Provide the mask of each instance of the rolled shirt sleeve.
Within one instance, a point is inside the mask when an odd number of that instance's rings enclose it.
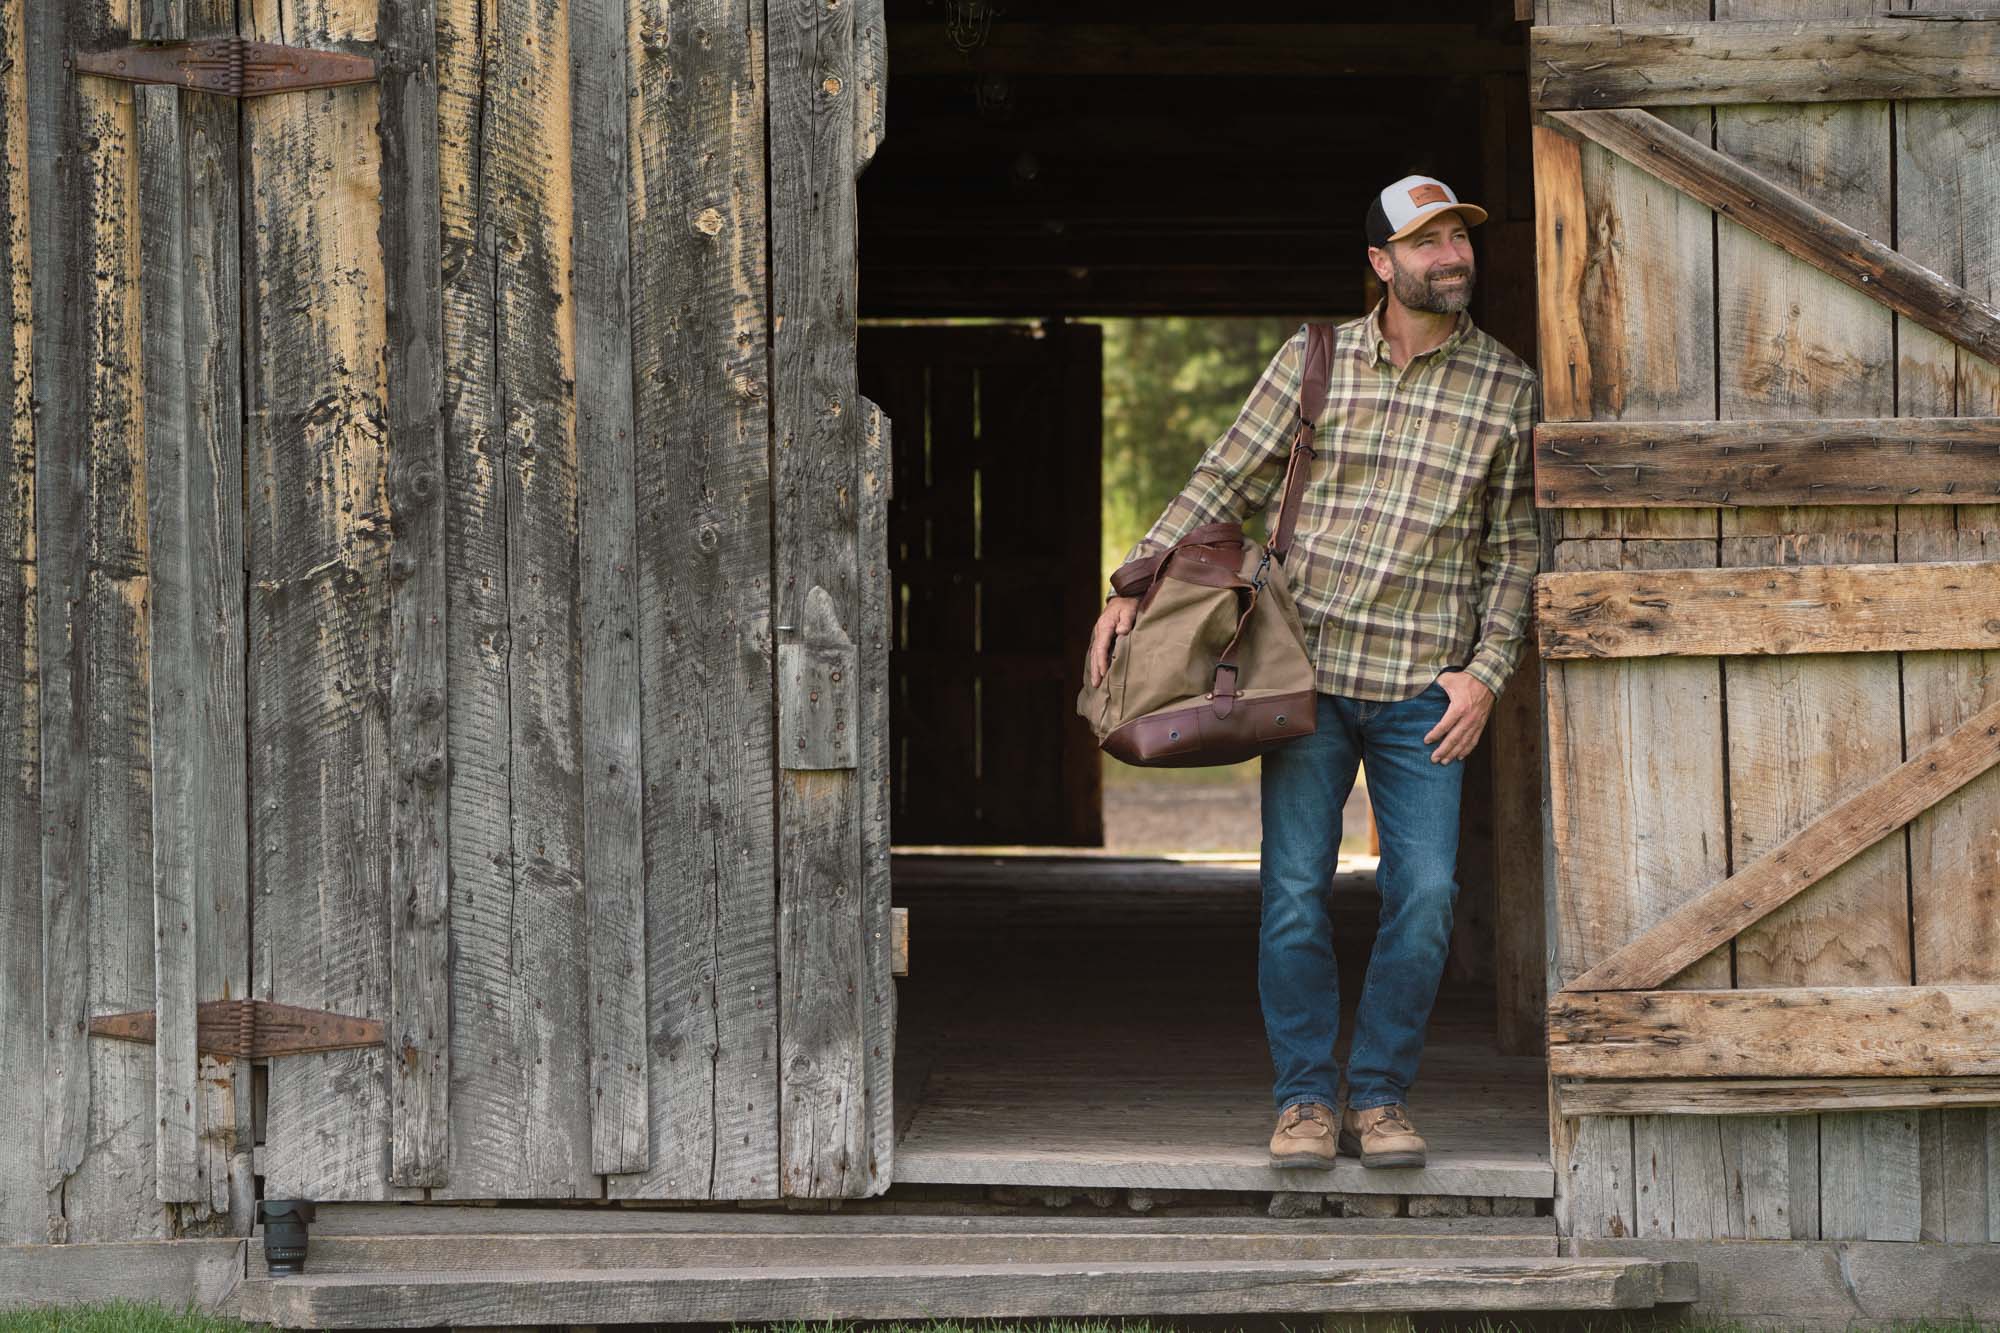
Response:
[[[1498,696],[1514,672],[1523,650],[1534,577],[1539,561],[1538,531],[1533,502],[1532,431],[1536,413],[1536,380],[1531,376],[1522,385],[1512,409],[1508,439],[1495,453],[1488,475],[1485,533],[1479,557],[1480,638],[1466,671]]]

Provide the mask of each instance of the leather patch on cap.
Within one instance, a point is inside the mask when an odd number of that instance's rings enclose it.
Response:
[[[1409,196],[1413,206],[1420,207],[1428,204],[1449,202],[1449,196],[1442,186],[1432,183],[1425,183],[1410,189]]]

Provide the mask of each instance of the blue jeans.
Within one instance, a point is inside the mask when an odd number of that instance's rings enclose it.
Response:
[[[1356,1110],[1404,1100],[1417,1072],[1427,1023],[1446,959],[1458,886],[1455,877],[1463,762],[1433,763],[1424,739],[1450,704],[1444,688],[1435,682],[1413,698],[1385,703],[1319,693],[1315,734],[1267,753],[1262,760],[1261,928],[1258,973],[1260,998],[1275,1072],[1274,1098],[1278,1111],[1307,1100],[1334,1106],[1339,1074],[1334,1055],[1341,1009],[1328,900],[1342,834],[1342,810],[1364,759],[1380,837],[1380,922],[1365,976],[1349,1058],[1349,1107]]]

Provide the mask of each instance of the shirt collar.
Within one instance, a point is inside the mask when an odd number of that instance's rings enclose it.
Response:
[[[1380,322],[1386,305],[1386,297],[1377,302],[1364,321],[1363,330],[1362,355],[1371,367],[1378,367],[1386,362],[1393,365],[1389,358],[1389,347]],[[1432,350],[1442,358],[1450,355],[1471,334],[1472,322],[1468,311],[1461,311],[1453,329],[1442,344]]]

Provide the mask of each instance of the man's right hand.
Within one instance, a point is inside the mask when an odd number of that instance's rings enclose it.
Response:
[[[1139,598],[1114,596],[1109,600],[1094,627],[1089,652],[1090,683],[1093,688],[1099,686],[1108,671],[1114,638],[1130,633],[1135,622]]]

